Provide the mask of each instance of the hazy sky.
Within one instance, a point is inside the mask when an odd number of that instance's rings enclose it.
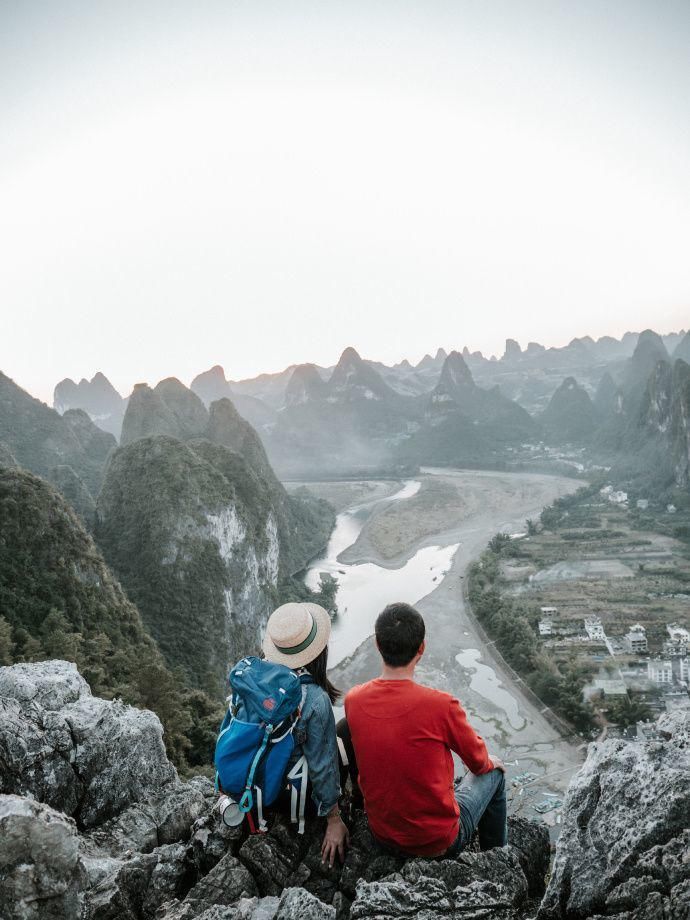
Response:
[[[235,379],[309,360],[329,364],[351,343],[366,357],[390,362],[445,346],[501,353],[506,336],[560,345],[576,335],[616,334],[651,326],[663,332],[690,325],[690,7],[684,0],[553,0],[278,2],[0,0],[0,368],[38,396],[50,401],[55,381],[102,371],[125,393],[134,382],[176,375],[185,381],[217,362]]]

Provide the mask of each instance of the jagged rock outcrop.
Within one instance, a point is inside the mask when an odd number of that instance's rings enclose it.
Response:
[[[215,796],[211,782],[200,778],[181,784],[165,759],[155,716],[92,698],[76,671],[64,663],[47,662],[0,669],[0,701],[13,703],[35,729],[46,735],[45,757],[56,759],[62,753],[68,771],[71,751],[78,774],[91,756],[111,743],[110,770],[125,774],[121,781],[108,772],[105,779],[116,783],[120,794],[95,789],[95,775],[85,786],[100,804],[85,827],[78,808],[76,821],[39,799],[52,793],[45,782],[35,781],[22,797],[3,788],[0,797],[0,902],[3,920],[75,917],[91,920],[372,920],[404,920],[416,916],[428,920],[523,920],[533,916],[544,890],[550,855],[547,828],[521,818],[509,818],[509,846],[483,853],[469,848],[453,860],[403,859],[376,849],[362,812],[349,812],[351,843],[344,865],[323,865],[320,853],[322,825],[308,821],[306,835],[299,837],[283,817],[275,816],[266,835],[248,836],[244,828],[226,828],[213,808]],[[573,780],[565,805],[564,823],[549,884],[539,910],[539,920],[652,920],[683,920],[688,914],[690,891],[687,874],[690,744],[687,713],[660,719],[660,741],[637,744],[615,741],[591,745],[586,763]],[[26,763],[3,752],[18,744],[15,724],[0,717],[0,775],[7,786],[20,788]],[[79,722],[76,744],[60,734],[61,724]]]
[[[429,370],[438,372],[442,368],[443,364],[448,356],[444,348],[439,348],[434,356],[426,353],[416,366],[416,369],[424,371]]]
[[[517,435],[527,436],[536,430],[534,423],[526,411],[516,403],[502,395],[498,387],[486,391],[477,385],[469,368],[459,352],[453,351],[446,357],[438,383],[430,397],[427,413],[432,422],[437,424],[444,416],[462,414],[475,425],[494,428],[493,434],[497,440],[509,440]]]
[[[384,465],[394,463],[395,446],[420,413],[415,398],[400,393],[389,385],[373,363],[362,359],[353,347],[348,347],[342,354],[329,379],[321,384],[316,378],[318,369],[295,368],[295,380],[266,442],[269,458],[282,478],[306,474],[317,476],[324,472],[380,469]]]
[[[523,408],[503,395],[498,387],[488,390],[477,385],[467,364],[459,352],[453,351],[446,358],[437,384],[428,399],[425,411],[425,425],[411,439],[413,452],[421,462],[457,463],[487,461],[500,445],[523,440],[536,433],[538,426]]]
[[[680,359],[684,361],[685,363],[690,364],[690,332],[688,330],[678,343],[672,353],[672,357],[674,361]]]
[[[613,417],[621,412],[622,406],[622,395],[619,388],[615,383],[610,373],[608,371],[603,374],[598,384],[593,402],[595,410],[600,421],[604,423],[610,422]]]
[[[101,372],[97,372],[91,380],[83,379],[77,384],[71,378],[66,378],[55,386],[53,401],[53,407],[61,414],[73,409],[82,410],[104,431],[119,437],[123,417],[127,402]]]
[[[242,417],[231,400],[226,397],[211,404],[208,423],[204,435],[214,444],[229,448],[242,456],[252,470],[276,486],[278,482],[268,460],[262,441],[253,426]]]
[[[78,673],[74,664],[60,661],[50,661],[39,664],[18,664],[0,669],[0,791],[5,794],[27,795],[75,818],[80,827],[89,828],[117,815],[132,804],[153,797],[166,785],[177,781],[175,770],[168,761],[162,739],[163,731],[160,721],[152,712],[93,697],[87,683]]]
[[[98,427],[83,409],[69,409],[63,413],[62,417],[81,445],[86,455],[96,463],[103,465],[111,451],[118,445],[114,436]]]
[[[378,372],[368,363],[362,359],[354,348],[348,347],[343,352],[327,383],[326,400],[331,403],[348,402],[360,400],[373,401],[383,400],[393,403],[397,402],[400,398],[396,391],[389,387]]]
[[[177,420],[182,437],[188,439],[204,436],[208,423],[208,413],[204,404],[197,394],[182,384],[178,379],[171,377],[160,381],[153,390],[171,411]]]
[[[573,377],[567,377],[553,395],[541,418],[545,436],[551,443],[589,443],[595,428],[595,410],[588,393]]]
[[[648,440],[658,456],[657,466],[659,475],[667,469],[676,486],[686,488],[690,483],[690,365],[679,359],[672,364],[659,361],[650,377],[641,402],[637,431],[639,438]]]
[[[508,338],[505,343],[505,347],[504,354],[502,358],[503,361],[519,360],[522,355],[522,351],[518,342],[514,339]]]
[[[224,368],[218,364],[206,371],[199,374],[191,381],[190,388],[203,402],[208,409],[213,401],[232,396],[230,384],[226,378]]]
[[[327,392],[327,385],[314,364],[303,364],[295,367],[285,392],[285,406],[297,406],[313,400],[325,399]]]
[[[0,904],[3,920],[62,920],[79,917],[81,912],[80,899],[79,839],[74,821],[47,806],[20,796],[0,794]],[[0,721],[0,744],[2,744],[3,726]]]
[[[550,882],[538,914],[539,920],[568,920],[604,916],[627,920],[650,920],[654,918],[680,918],[690,916],[690,876],[687,862],[690,840],[690,717],[682,710],[671,717],[662,717],[658,726],[668,740],[634,743],[615,740],[590,745],[586,762],[572,780],[565,801],[562,826]]]
[[[140,383],[135,385],[129,401],[123,422],[120,440],[121,446],[125,446],[143,438],[158,435],[165,435],[176,438],[184,439],[187,435],[177,416],[161,397],[145,383]]]
[[[11,379],[0,373],[0,441],[20,466],[53,482],[59,488],[67,479],[71,484],[76,476],[84,484],[72,492],[89,492],[91,501],[98,492],[102,479],[106,443],[93,435],[92,422],[79,416],[65,419],[16,385]],[[64,472],[55,472],[62,467],[71,467],[72,476],[66,476]],[[111,445],[110,436],[104,435],[108,444]],[[77,510],[82,513],[85,502]]]
[[[626,366],[622,382],[624,411],[633,419],[639,411],[639,406],[650,376],[660,362],[668,361],[668,353],[660,336],[655,332],[649,329],[642,332],[639,337],[633,354]]]

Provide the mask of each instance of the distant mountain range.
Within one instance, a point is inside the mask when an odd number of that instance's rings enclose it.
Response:
[[[582,443],[608,451],[620,449],[632,424],[650,375],[659,361],[690,360],[690,333],[683,331],[662,336],[648,330],[642,333],[626,333],[620,340],[606,336],[595,340],[586,335],[561,348],[548,348],[531,341],[524,350],[516,340],[508,339],[501,359],[485,358],[480,352],[439,350],[425,356],[415,365],[406,360],[390,366],[361,358],[355,349],[347,348],[334,368],[311,364],[293,365],[278,373],[242,380],[228,380],[220,364],[196,376],[188,389],[172,377],[151,389],[141,384],[134,388],[138,410],[128,414],[127,403],[99,372],[91,381],[62,381],[55,389],[55,408],[79,406],[98,424],[119,431],[122,445],[148,434],[164,434],[185,439],[203,435],[208,421],[202,410],[220,399],[230,398],[240,415],[258,431],[271,463],[284,479],[324,475],[365,475],[408,468],[419,463],[496,464],[506,446],[542,438],[551,444]],[[176,406],[160,398],[166,388]]]

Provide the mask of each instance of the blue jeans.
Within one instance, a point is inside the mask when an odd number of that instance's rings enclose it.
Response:
[[[496,768],[486,773],[478,776],[468,772],[455,788],[455,797],[460,809],[459,835],[444,856],[451,857],[456,855],[468,845],[475,830],[477,830],[481,850],[505,846],[507,842],[507,810],[505,780],[505,774]]]

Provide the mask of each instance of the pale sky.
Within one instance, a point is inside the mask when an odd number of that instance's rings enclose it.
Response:
[[[500,355],[505,337],[559,346],[577,335],[614,335],[651,326],[662,332],[690,326],[690,3],[679,0],[553,0],[280,2],[0,0],[0,369],[47,402],[58,379],[104,372],[124,394],[137,381],[175,375],[185,381],[217,362],[235,379],[305,361],[332,364],[346,345],[353,345],[366,357],[391,362],[464,345]]]

